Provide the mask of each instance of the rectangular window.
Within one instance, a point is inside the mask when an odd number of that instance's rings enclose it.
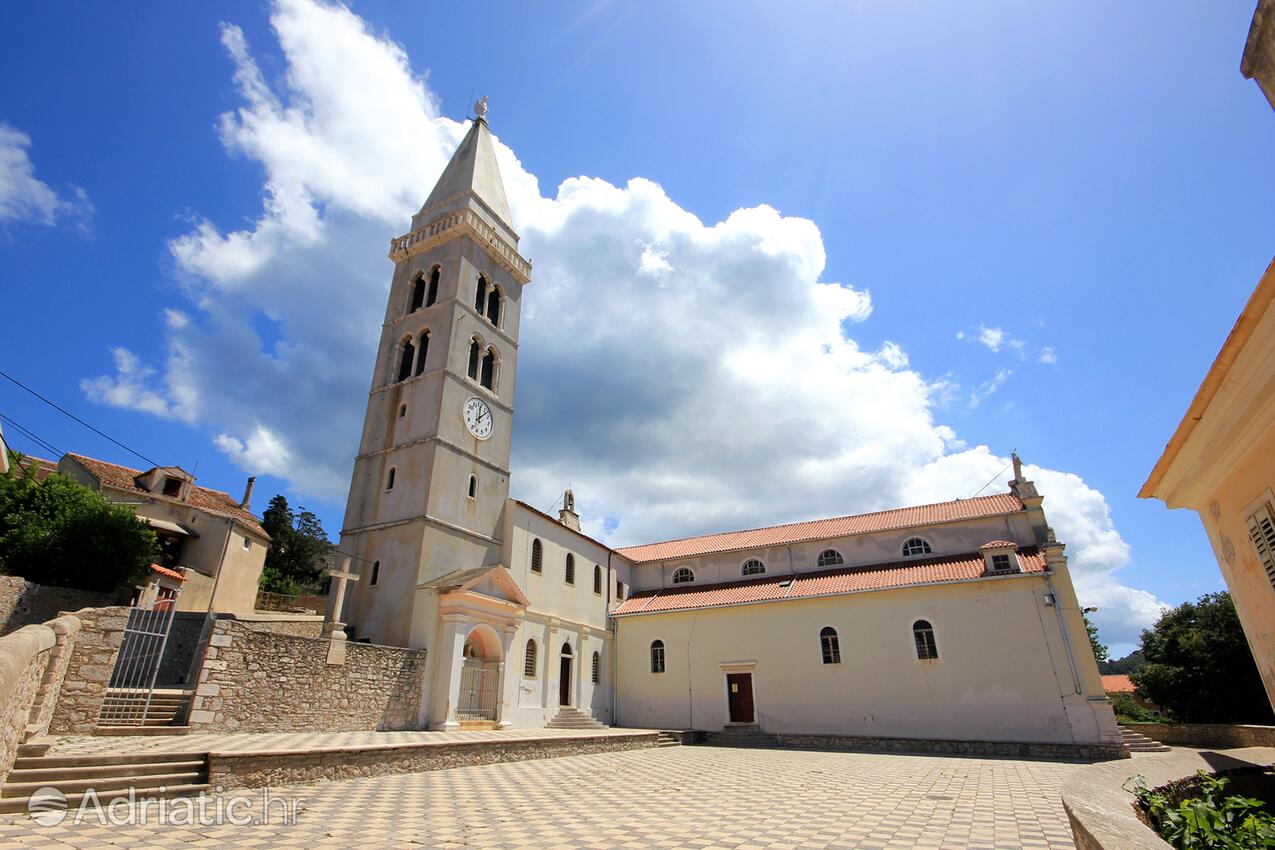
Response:
[[[251,550],[251,539],[244,537],[242,544],[244,550]]]
[[[991,556],[991,566],[994,571],[1007,571],[1011,569],[1010,555],[1006,554],[996,554]]]
[[[1259,555],[1259,559],[1271,583],[1275,587],[1275,515],[1269,503],[1262,506],[1258,511],[1248,518],[1247,525],[1250,538]]]
[[[617,579],[616,586],[616,597],[617,601],[623,601],[625,597],[625,585]]]
[[[163,485],[163,495],[170,497],[180,497],[182,482],[179,478],[165,477]]]

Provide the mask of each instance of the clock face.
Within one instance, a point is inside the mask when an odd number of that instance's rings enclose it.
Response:
[[[476,397],[471,397],[465,404],[463,410],[463,416],[466,426],[472,435],[479,439],[486,439],[491,435],[493,428],[493,418],[491,410],[486,402]]]

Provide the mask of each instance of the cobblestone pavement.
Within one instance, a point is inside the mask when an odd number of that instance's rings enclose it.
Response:
[[[294,825],[278,824],[282,806],[271,807],[275,822],[245,826],[99,826],[95,824],[40,826],[24,816],[0,818],[0,850],[123,847],[139,850],[182,847],[241,848],[535,848],[546,850],[630,848],[928,848],[940,850],[1074,847],[1058,793],[1062,781],[1081,765],[1067,762],[759,749],[698,747],[651,749],[482,766],[269,790],[273,798],[304,798],[304,807]],[[261,811],[261,788],[249,792],[256,812]]]

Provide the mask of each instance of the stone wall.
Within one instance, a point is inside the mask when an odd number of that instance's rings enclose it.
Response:
[[[1197,724],[1127,723],[1123,726],[1167,745],[1225,749],[1252,747],[1275,747],[1275,726],[1238,725],[1234,724]]]
[[[425,651],[348,643],[344,665],[328,665],[329,640],[260,632],[224,614],[216,620],[199,676],[189,721],[194,732],[257,732],[306,730],[327,732],[414,729],[418,724],[425,659]]]
[[[824,735],[807,735],[781,734],[776,737],[782,746],[795,748],[943,754],[1093,760],[1107,760],[1129,758],[1128,754],[1120,744],[1063,744],[1057,743],[976,741]]]
[[[74,614],[82,625],[66,668],[60,694],[48,730],[57,733],[91,734],[95,731],[100,710],[124,635],[130,608],[123,606],[81,609]]]
[[[78,610],[82,608],[106,606],[118,601],[113,594],[67,588],[39,585],[16,576],[0,576],[0,634],[7,634],[27,625],[40,624],[53,620],[62,612]]]
[[[321,636],[324,617],[320,615],[282,615],[255,614],[251,615],[238,615],[237,620],[255,631],[301,637],[317,638]]]
[[[44,625],[30,625],[0,638],[0,782],[7,775],[15,760],[18,747],[28,736],[45,732],[51,713],[49,708],[57,699],[59,686],[80,624],[74,617],[65,617]]]

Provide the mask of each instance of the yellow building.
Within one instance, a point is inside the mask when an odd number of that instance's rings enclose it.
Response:
[[[1275,492],[1275,331],[1275,262],[1271,264],[1248,301],[1139,496],[1160,499],[1170,508],[1189,508],[1199,513],[1234,602],[1272,705],[1275,701]]]

